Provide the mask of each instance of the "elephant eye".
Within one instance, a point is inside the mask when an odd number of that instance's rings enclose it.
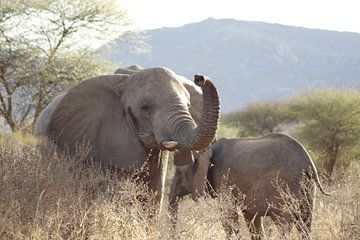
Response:
[[[141,107],[141,110],[146,113],[150,113],[151,111],[151,107],[149,105],[145,105]]]

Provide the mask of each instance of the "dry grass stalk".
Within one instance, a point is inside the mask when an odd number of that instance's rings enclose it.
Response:
[[[234,199],[230,193],[233,190],[225,188],[218,199],[203,198],[194,203],[191,199],[186,199],[180,203],[178,222],[175,230],[172,226],[167,211],[155,215],[154,194],[148,193],[145,186],[136,179],[136,174],[126,178],[122,178],[110,171],[103,171],[92,165],[84,167],[83,161],[86,151],[80,152],[74,159],[54,157],[42,159],[35,147],[19,146],[15,149],[7,143],[1,143],[0,148],[0,239],[170,239],[174,236],[178,239],[227,239],[221,220],[229,219],[227,207],[236,208],[239,213],[244,206],[239,202],[234,206]],[[349,173],[335,184],[335,193],[329,197],[317,194],[311,238],[315,240],[359,239],[360,233],[360,164],[354,163],[351,167]],[[250,235],[245,222],[241,215],[238,222],[230,221],[226,222],[239,232],[238,236],[232,235],[231,239],[250,239]],[[281,239],[284,238],[271,221],[265,220],[265,239]],[[285,189],[281,196],[286,200],[285,211],[291,211],[295,220],[297,203]],[[293,230],[287,239],[297,239],[297,232]],[[305,223],[298,222],[303,227]]]

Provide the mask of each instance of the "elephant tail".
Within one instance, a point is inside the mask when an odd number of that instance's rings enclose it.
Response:
[[[332,195],[334,192],[335,191],[328,192],[326,191],[321,182],[315,165],[313,161],[308,152],[304,149],[305,151],[308,156],[308,158],[310,162],[311,170],[311,175],[308,171],[309,174],[308,174],[310,178],[314,179],[314,180],[316,183],[321,192],[325,195],[328,196]]]
[[[323,194],[329,196],[333,194],[334,192],[335,191],[328,192],[326,191],[321,182],[319,176],[317,169],[310,155],[307,150],[306,150],[302,144],[300,144],[307,155],[310,162],[311,170],[312,174],[311,175],[313,176],[311,176],[315,181],[318,187]]]
[[[334,192],[335,191],[328,192],[326,191],[321,183],[317,169],[310,155],[303,145],[300,142],[293,138],[289,136],[287,137],[291,138],[294,141],[301,147],[303,151],[306,155],[309,161],[309,162],[311,169],[311,174],[308,172],[307,172],[309,177],[313,179],[316,183],[321,192],[325,195],[329,196],[333,194]]]
[[[315,177],[314,177],[317,184],[321,192],[325,195],[329,196],[333,194],[334,192],[335,191],[328,192],[325,190],[321,183],[317,172],[315,173],[314,174]]]

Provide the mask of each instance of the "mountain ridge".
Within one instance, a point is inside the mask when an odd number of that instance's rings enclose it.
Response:
[[[106,58],[118,62],[123,66],[138,64],[145,67],[162,66],[169,67],[177,73],[191,79],[198,73],[208,75],[215,83],[219,89],[223,112],[233,111],[250,102],[281,99],[308,88],[321,86],[330,87],[359,87],[360,79],[360,34],[356,33],[313,29],[269,23],[248,21],[242,21],[231,19],[216,19],[210,18],[200,22],[188,24],[181,27],[166,27],[147,31],[151,52],[135,53],[127,51],[126,41],[119,41],[116,46]]]

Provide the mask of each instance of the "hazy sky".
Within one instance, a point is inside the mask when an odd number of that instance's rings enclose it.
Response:
[[[240,20],[245,20],[260,21],[312,28],[324,29],[340,31],[360,32],[360,0],[119,0],[120,4],[128,9],[128,13],[138,27],[145,30],[167,26],[181,26],[188,23],[200,21],[210,17],[217,18],[232,18]]]

